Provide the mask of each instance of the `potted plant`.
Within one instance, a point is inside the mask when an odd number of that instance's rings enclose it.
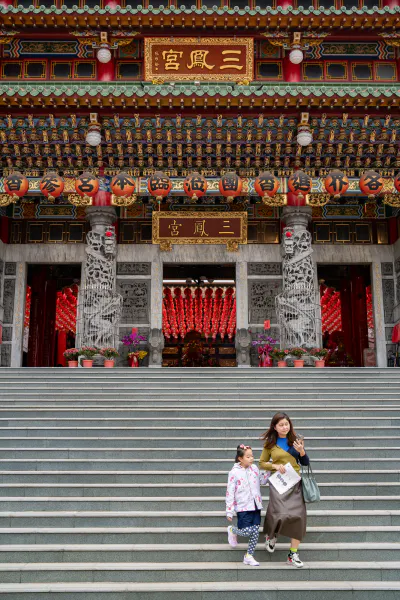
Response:
[[[258,349],[259,363],[259,367],[272,367],[272,359],[270,353],[277,342],[277,340],[268,335],[264,333],[256,333],[256,339],[252,342],[252,346],[257,347]]]
[[[270,354],[270,355],[273,359],[277,361],[277,365],[279,368],[283,368],[287,367],[287,362],[286,364],[285,358],[289,355],[289,351],[284,349],[274,348]]]
[[[291,348],[289,351],[290,355],[295,357],[294,362],[294,367],[297,368],[302,368],[304,365],[304,361],[303,359],[305,354],[307,354],[307,351],[303,348],[297,347],[299,348]]]
[[[323,368],[325,365],[325,358],[328,354],[328,350],[323,348],[314,348],[309,351],[309,355],[314,359],[314,366],[317,368]]]
[[[147,357],[148,352],[144,350],[140,350],[140,344],[147,341],[147,338],[145,336],[139,335],[137,329],[133,329],[131,334],[127,335],[122,338],[122,343],[126,346],[132,348],[128,354],[128,362],[129,366],[135,368],[139,367],[139,363],[146,355]]]
[[[68,367],[71,368],[78,367],[78,365],[79,349],[74,348],[68,349],[62,354],[68,363]]]
[[[95,347],[83,346],[79,351],[79,356],[85,357],[82,360],[82,366],[86,368],[91,368],[93,365],[93,357],[98,353],[98,349]]]
[[[115,347],[105,347],[100,350],[100,354],[104,357],[104,367],[107,368],[113,368],[114,366],[115,360],[113,360],[119,356],[119,354]]]

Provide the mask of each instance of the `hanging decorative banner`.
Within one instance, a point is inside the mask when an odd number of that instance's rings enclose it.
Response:
[[[176,37],[158,38],[145,38],[145,80],[157,83],[176,80],[181,81],[208,81],[212,80],[248,83],[253,80],[254,48],[254,42],[252,38],[194,38]]]
[[[247,212],[227,213],[223,215],[205,212],[188,213],[174,212],[153,212],[152,219],[153,238],[152,243],[160,245],[160,250],[172,250],[172,244],[226,244],[229,251],[238,251],[238,244],[247,244]]]

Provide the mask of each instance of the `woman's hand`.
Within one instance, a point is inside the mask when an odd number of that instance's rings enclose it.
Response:
[[[282,474],[286,473],[286,469],[284,465],[273,464],[272,467],[274,467],[276,471],[280,472]]]
[[[305,441],[301,441],[301,442],[296,440],[295,442],[294,440],[293,446],[298,453],[299,451],[300,456],[304,456],[305,455],[304,442]]]
[[[231,522],[233,521],[233,518],[228,516],[227,519],[230,523]]]

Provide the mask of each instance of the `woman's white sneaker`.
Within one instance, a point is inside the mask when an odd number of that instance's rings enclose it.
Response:
[[[231,547],[235,547],[238,545],[237,536],[233,533],[232,528],[232,526],[228,526],[227,530],[228,534],[228,542]]]
[[[297,568],[302,568],[305,564],[301,561],[297,552],[289,552],[287,560],[287,564],[293,566]]]
[[[244,557],[243,562],[246,565],[255,566],[259,566],[259,562],[256,561],[253,556],[247,553]]]
[[[276,537],[272,538],[267,537],[265,541],[265,547],[268,552],[273,553],[275,549],[276,541],[277,543],[277,539]]]

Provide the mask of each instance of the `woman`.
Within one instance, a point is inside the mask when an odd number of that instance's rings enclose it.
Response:
[[[306,509],[302,491],[302,483],[300,480],[296,485],[282,495],[277,492],[273,485],[269,485],[269,502],[263,530],[266,535],[266,548],[270,553],[274,552],[278,534],[291,538],[291,545],[287,560],[287,564],[300,568],[304,566],[299,557],[298,550],[300,543],[306,532]],[[259,463],[260,469],[267,471],[285,473],[285,465],[289,462],[299,475],[300,471],[300,465],[308,466],[310,462],[304,448],[304,441],[296,436],[291,420],[286,413],[276,413],[272,419],[270,427],[261,437],[265,442]]]

